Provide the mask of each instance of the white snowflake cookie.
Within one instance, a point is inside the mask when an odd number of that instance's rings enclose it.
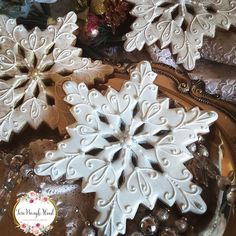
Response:
[[[158,41],[159,41],[162,48],[171,45],[172,53],[177,55],[177,63],[182,64],[188,70],[192,70],[195,66],[196,60],[200,58],[200,54],[198,50],[202,47],[203,41],[203,36],[207,36],[214,37],[216,27],[228,30],[231,25],[236,26],[236,4],[234,0],[154,0],[126,0],[136,5],[130,13],[137,18],[132,25],[132,31],[126,35],[127,39],[125,43],[125,49],[128,51],[132,51],[135,49],[141,50],[145,44],[150,45]]]
[[[58,18],[56,24],[48,26],[46,30],[42,31],[37,27],[28,32],[23,25],[17,25],[15,20],[0,14],[0,141],[8,141],[10,136],[13,132],[18,133],[27,124],[36,129],[42,122],[46,122],[51,128],[58,128],[61,132],[71,119],[71,115],[63,100],[64,94],[62,87],[62,83],[66,80],[74,80],[78,82],[84,81],[86,84],[93,83],[95,78],[104,78],[105,75],[112,73],[112,67],[107,65],[102,65],[100,61],[91,62],[90,59],[81,57],[82,49],[73,46],[77,38],[73,33],[78,27],[76,24],[77,18],[75,13],[70,12],[63,18]]]
[[[206,212],[206,205],[200,195],[201,189],[191,181],[192,175],[183,164],[193,157],[186,147],[197,140],[199,134],[209,133],[209,125],[217,119],[217,114],[213,112],[202,112],[197,107],[187,112],[182,108],[169,109],[169,98],[157,98],[158,87],[154,83],[156,76],[148,62],[142,62],[131,72],[130,81],[126,81],[119,92],[111,88],[107,89],[105,96],[95,89],[89,90],[84,83],[65,82],[64,89],[67,95],[66,101],[74,106],[71,111],[77,122],[67,128],[70,138],[59,143],[57,150],[47,152],[45,158],[36,165],[35,172],[39,175],[50,175],[53,180],[57,179],[65,175],[67,179],[76,179],[83,178],[82,188],[84,193],[96,192],[95,208],[100,213],[94,224],[102,235],[111,236],[126,233],[126,219],[133,219],[141,203],[151,210],[159,199],[171,207],[175,202],[183,213],[189,211],[199,214]]]

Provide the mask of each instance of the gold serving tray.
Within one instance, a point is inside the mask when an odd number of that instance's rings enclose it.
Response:
[[[230,173],[235,173],[236,163],[236,105],[232,103],[221,100],[218,96],[208,94],[204,91],[205,87],[204,82],[199,80],[197,81],[191,81],[188,76],[182,73],[182,72],[164,64],[152,64],[153,71],[155,71],[158,75],[155,82],[159,87],[159,91],[167,97],[171,98],[187,110],[193,107],[197,106],[205,110],[215,110],[218,114],[218,119],[213,126],[211,137],[214,142],[210,142],[211,149],[209,155],[214,159],[221,158],[215,162],[220,161],[220,173],[222,176],[226,176]],[[124,75],[134,66],[130,64],[120,65],[116,67],[117,78],[111,80],[106,84],[119,90],[123,82],[122,79],[128,79],[128,75]],[[232,236],[236,235],[236,214],[234,214],[235,206],[229,209],[230,215],[227,214],[227,225],[223,236]],[[235,175],[232,184],[236,183]],[[213,236],[211,233],[209,236]]]
[[[196,81],[192,82],[188,77],[179,71],[162,64],[153,64],[153,69],[158,75],[155,83],[159,86],[159,94],[169,97],[178,104],[182,106],[187,110],[195,106],[205,110],[213,110],[217,112],[219,117],[215,124],[211,127],[211,133],[209,137],[208,149],[212,160],[220,170],[220,175],[227,176],[231,171],[235,172],[236,160],[236,106],[230,103],[222,101],[218,97],[209,95],[204,92],[204,84],[200,81]],[[21,183],[13,189],[8,211],[0,222],[0,235],[6,235],[19,236],[25,234],[16,228],[13,219],[12,210],[18,196],[30,190],[37,191],[36,182],[42,182],[46,182],[49,186],[54,184],[44,177],[37,177],[37,181],[35,182],[31,179]],[[93,220],[97,213],[92,209],[93,203],[93,194],[82,195],[80,192],[79,182],[76,182],[70,190],[70,186],[65,194],[61,194],[54,200],[58,203],[59,213],[60,215],[60,208],[66,210],[65,205],[69,203],[75,207],[80,203],[85,216]],[[39,139],[52,139],[56,142],[61,139],[58,132],[49,130],[48,127],[43,126],[36,130],[28,128],[20,134],[14,136],[8,144],[4,143],[0,144],[0,150],[7,150],[11,152],[15,149],[24,146],[28,146],[31,141]],[[236,231],[236,218],[233,212],[233,207],[228,206],[225,200],[223,192],[219,192],[220,207],[214,211],[213,221],[218,222],[218,215],[224,216],[227,223],[224,236],[234,236]],[[105,90],[107,86],[111,86],[119,91],[124,81],[128,79],[128,71],[134,66],[131,64],[115,65],[115,74],[105,84],[95,85],[96,89]],[[50,235],[66,235],[66,218],[55,223],[53,231],[50,232]],[[208,232],[213,232],[211,228],[218,227],[214,223],[209,221],[209,226],[201,229],[199,235],[204,236],[217,236],[217,234],[212,234]],[[36,160],[42,158],[43,152],[49,147],[40,147],[38,153],[34,152],[30,158],[29,162],[33,165]],[[0,182],[2,183],[4,176],[8,170],[4,169],[4,165],[0,165]],[[78,224],[77,233],[70,235],[79,235],[82,230],[83,224],[75,219]],[[134,223],[128,221],[128,229],[132,228],[133,224],[139,222],[134,219]],[[209,188],[209,199],[213,191]],[[56,183],[55,189],[63,183]],[[225,206],[223,211],[221,206]],[[75,218],[79,216],[71,215]],[[130,235],[128,232],[126,235]]]

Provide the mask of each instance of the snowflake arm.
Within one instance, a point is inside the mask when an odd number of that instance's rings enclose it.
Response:
[[[39,175],[50,175],[53,180],[65,175],[67,179],[83,179],[82,188],[84,193],[96,192],[95,207],[99,214],[93,225],[99,228],[102,235],[111,236],[125,233],[127,219],[133,219],[140,204],[145,205],[149,210],[153,208],[158,199],[170,206],[176,203],[182,212],[191,212],[201,214],[206,211],[206,205],[200,195],[202,190],[192,182],[192,176],[185,166],[185,162],[193,157],[186,147],[197,140],[197,135],[209,133],[209,125],[217,119],[217,114],[213,112],[204,112],[196,108],[186,112],[183,108],[169,108],[169,98],[159,99],[157,95],[158,88],[154,83],[156,76],[148,62],[142,62],[131,72],[130,80],[125,82],[119,92],[111,88],[107,89],[106,93],[102,94],[95,89],[89,90],[84,83],[68,82],[64,83],[64,89],[67,95],[66,101],[73,105],[71,112],[77,122],[67,128],[70,138],[59,143],[57,150],[47,152],[45,158],[36,165],[35,172]]]
[[[202,47],[204,36],[214,37],[216,26],[228,30],[231,25],[235,26],[236,22],[236,6],[234,0],[218,1],[214,0],[206,1],[193,1],[189,0],[181,1],[163,0],[151,1],[141,1],[127,0],[135,5],[130,14],[137,18],[131,27],[131,31],[126,36],[126,41],[124,45],[126,51],[132,51],[135,49],[141,50],[145,44],[150,45],[158,41],[160,42],[162,48],[170,46],[172,50],[172,53],[177,55],[177,63],[182,64],[188,70],[192,70],[195,66],[196,60],[200,58],[200,54],[198,50]]]

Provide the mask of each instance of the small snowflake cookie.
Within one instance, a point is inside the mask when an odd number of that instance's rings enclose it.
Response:
[[[71,115],[63,100],[63,93],[62,85],[65,80],[74,80],[78,82],[84,81],[87,84],[92,84],[95,78],[104,78],[105,75],[112,73],[112,67],[107,65],[102,65],[100,61],[91,62],[90,59],[81,57],[82,50],[73,46],[76,40],[76,36],[72,33],[79,27],[76,24],[77,17],[75,13],[70,12],[63,18],[58,18],[57,23],[49,26],[46,30],[42,31],[37,27],[30,31],[26,30],[23,25],[17,25],[15,19],[10,19],[6,16],[0,14],[0,115],[0,141],[8,141],[10,136],[13,132],[18,133],[27,124],[36,129],[42,122],[46,122],[51,128],[58,128],[61,132],[72,118]]]
[[[228,30],[231,25],[236,26],[236,4],[234,0],[154,0],[126,0],[136,5],[130,13],[137,18],[132,26],[132,31],[126,35],[127,39],[125,43],[125,49],[128,51],[132,51],[135,49],[141,50],[145,44],[150,45],[159,40],[162,48],[171,45],[172,53],[177,55],[177,63],[182,64],[188,70],[192,70],[195,66],[196,60],[200,58],[200,54],[198,50],[202,47],[203,41],[203,36],[207,36],[214,37],[216,27]]]
[[[67,179],[78,179],[83,178],[82,188],[84,193],[96,192],[95,207],[100,214],[94,223],[102,235],[111,236],[126,233],[126,219],[133,219],[141,203],[151,210],[159,199],[171,207],[175,202],[182,212],[191,212],[201,214],[206,211],[206,205],[200,195],[201,191],[200,187],[191,182],[192,176],[184,164],[193,157],[186,147],[197,140],[199,134],[209,133],[209,125],[217,119],[217,114],[213,112],[202,112],[197,107],[187,112],[182,108],[169,109],[169,98],[157,98],[158,87],[154,83],[156,76],[148,62],[142,62],[131,72],[130,81],[125,82],[119,92],[111,88],[107,89],[105,96],[95,89],[89,90],[84,83],[65,82],[64,89],[67,95],[66,101],[73,105],[71,111],[77,122],[67,128],[70,138],[59,143],[57,150],[47,152],[45,158],[36,165],[35,172],[39,175],[49,175],[55,180],[65,175]]]

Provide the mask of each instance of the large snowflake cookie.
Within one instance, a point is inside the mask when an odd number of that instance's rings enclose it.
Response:
[[[52,128],[58,127],[61,131],[65,127],[70,119],[70,114],[63,100],[63,96],[62,83],[66,80],[74,80],[79,82],[92,83],[95,78],[102,78],[107,74],[112,73],[112,67],[107,65],[102,65],[100,61],[93,62],[89,59],[81,57],[82,50],[73,46],[76,40],[76,36],[72,33],[79,27],[76,24],[77,17],[75,13],[70,12],[63,18],[58,18],[57,24],[49,26],[46,30],[42,31],[37,27],[28,32],[22,25],[16,25],[16,21],[0,14],[0,140],[8,141],[12,132],[18,133],[27,123],[36,129],[44,121]]]
[[[140,204],[152,209],[158,199],[170,206],[176,203],[182,212],[190,211],[199,214],[206,212],[206,206],[200,195],[202,189],[191,182],[192,175],[183,164],[193,157],[186,147],[197,140],[199,134],[209,133],[209,125],[217,119],[217,114],[213,112],[202,112],[197,107],[187,112],[182,108],[169,109],[169,98],[157,98],[158,87],[153,83],[156,76],[148,62],[142,62],[132,71],[130,81],[126,81],[119,92],[109,87],[104,95],[94,89],[89,91],[84,83],[66,82],[63,87],[67,95],[66,101],[74,106],[71,111],[77,122],[67,128],[70,138],[59,143],[57,151],[48,151],[45,158],[36,165],[35,172],[39,175],[50,175],[53,180],[65,175],[67,179],[76,179],[83,178],[82,188],[84,193],[96,192],[95,207],[100,214],[93,224],[99,228],[102,235],[113,236],[119,233],[124,234],[126,230],[126,219],[133,219]]]
[[[136,5],[131,12],[131,14],[137,17],[132,26],[132,31],[127,34],[127,39],[125,43],[125,48],[127,51],[131,51],[135,49],[141,50],[145,44],[150,45],[159,40],[162,48],[171,45],[171,47],[173,54],[177,54],[177,63],[181,63],[186,69],[191,70],[195,67],[195,61],[200,58],[199,48],[201,48],[203,43],[203,35],[214,37],[216,26],[228,30],[231,24],[236,26],[236,4],[234,0],[153,0],[126,0]]]

